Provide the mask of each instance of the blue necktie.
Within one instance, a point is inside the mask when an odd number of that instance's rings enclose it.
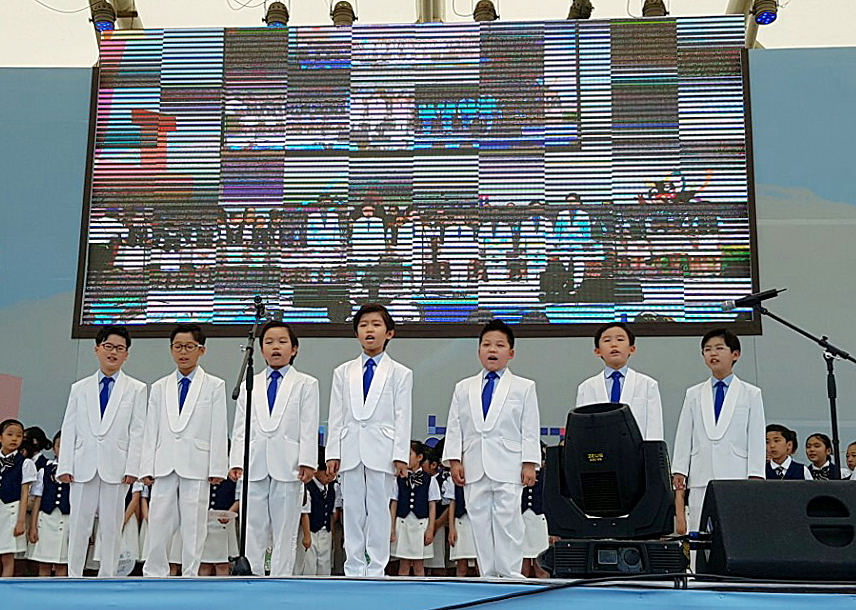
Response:
[[[621,380],[623,376],[620,371],[615,371],[609,376],[613,381],[611,391],[610,401],[613,403],[619,403],[621,396]]]
[[[715,420],[717,423],[721,412],[724,401],[726,384],[722,381],[718,381],[715,385],[716,390],[715,397],[714,408],[715,416]]]
[[[179,401],[179,415],[183,408],[188,392],[191,380],[184,376],[179,382],[180,386]]]
[[[364,401],[366,398],[373,378],[374,370],[376,363],[371,357],[365,362],[365,369],[363,379],[363,387]]]
[[[102,387],[99,398],[100,398],[100,407],[101,417],[103,418],[109,399],[110,389],[111,385],[114,380],[112,377],[104,377],[101,381]]]
[[[278,370],[273,370],[269,377],[270,380],[267,391],[267,395],[270,413],[272,413],[274,406],[278,388],[279,381],[282,375]]]
[[[492,371],[487,374],[487,382],[484,387],[482,393],[482,405],[484,418],[486,419],[491,402],[496,379],[500,376],[495,372]]]

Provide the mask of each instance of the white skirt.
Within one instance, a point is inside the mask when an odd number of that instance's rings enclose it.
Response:
[[[522,515],[525,528],[523,540],[523,557],[529,559],[535,558],[549,546],[549,537],[546,516],[535,514],[533,510],[527,509]]]
[[[18,519],[19,501],[8,503],[0,502],[0,554],[25,552],[27,548],[26,533],[26,526],[25,533],[19,536],[14,536],[14,530]]]
[[[431,568],[442,569],[446,568],[445,562],[446,554],[446,527],[441,527],[436,530],[434,539],[432,544],[433,548],[433,555],[425,561],[424,567]]]
[[[450,560],[469,559],[476,559],[476,552],[473,531],[468,514],[464,514],[461,518],[456,518],[455,520],[457,535],[457,541],[455,545],[450,547],[449,554]]]
[[[424,541],[424,536],[429,522],[428,518],[418,519],[412,511],[404,519],[396,518],[396,539],[391,545],[391,557],[402,559],[417,560],[431,558],[433,554],[433,545],[425,546]]]
[[[141,556],[140,537],[137,518],[134,513],[123,527],[122,534],[122,543],[121,552],[127,551],[135,562],[140,560]]]
[[[237,556],[239,551],[238,546],[237,539],[236,520],[230,520],[226,525],[216,520],[208,521],[206,538],[201,561],[203,563],[227,563],[230,556]]]
[[[38,541],[34,544],[29,544],[27,558],[36,562],[55,564],[62,564],[67,563],[68,550],[69,516],[64,514],[56,507],[50,514],[39,511],[38,516]]]

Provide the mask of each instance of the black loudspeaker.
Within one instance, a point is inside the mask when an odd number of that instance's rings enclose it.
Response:
[[[709,547],[699,551],[697,557],[697,572],[702,573],[776,580],[856,581],[856,540],[853,533],[856,520],[856,484],[851,481],[722,481],[709,482],[701,514],[700,537],[705,533],[710,536]]]

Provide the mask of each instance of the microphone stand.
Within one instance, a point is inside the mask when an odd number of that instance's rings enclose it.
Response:
[[[833,448],[832,465],[839,469],[840,451],[838,431],[837,406],[836,407],[837,391],[834,369],[834,363],[835,359],[848,360],[856,365],[856,359],[847,352],[830,343],[827,336],[818,337],[783,319],[759,304],[756,309],[762,314],[778,322],[819,345],[824,350],[823,357],[826,363],[827,373],[827,390],[829,402]]]
[[[244,347],[244,356],[237,382],[232,393],[233,400],[237,400],[240,393],[241,382],[245,381],[246,396],[242,490],[240,513],[240,537],[239,556],[235,558],[231,574],[235,576],[252,576],[252,570],[246,554],[246,545],[249,467],[250,458],[249,447],[250,443],[252,408],[252,396],[254,376],[253,353],[255,339],[259,323],[265,312],[265,308],[260,298],[255,297],[255,319],[248,336],[247,343]]]

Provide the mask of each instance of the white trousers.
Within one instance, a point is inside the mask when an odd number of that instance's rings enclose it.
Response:
[[[286,482],[276,480],[269,477],[256,481],[248,481],[248,502],[242,502],[242,509],[247,511],[247,531],[246,552],[253,575],[265,576],[265,557],[268,546],[272,547],[270,575],[278,577],[289,576],[293,573],[296,549],[298,526],[302,496],[302,485],[300,481]]]
[[[344,567],[345,575],[351,577],[367,576],[372,577],[384,577],[384,571],[389,559],[391,526],[390,501],[394,483],[394,474],[367,469],[362,463],[353,469],[340,473],[343,507],[344,544],[346,556]]]
[[[311,533],[311,545],[309,549],[305,551],[304,560],[300,574],[304,575],[323,576],[331,576],[332,546],[332,533],[323,528],[317,532]]]
[[[82,577],[90,537],[92,533],[95,514],[99,516],[100,560],[99,577],[115,577],[121,545],[121,536],[124,513],[124,499],[129,486],[125,484],[112,484],[104,482],[97,474],[92,480],[83,483],[73,482],[70,489],[69,543],[68,552],[68,569],[70,577]]]
[[[482,577],[501,577],[522,578],[523,547],[522,543],[525,528],[520,508],[520,500],[522,492],[522,484],[496,482],[485,475],[477,481],[465,484],[464,491],[467,511],[472,527],[480,573]]]
[[[178,530],[181,536],[182,546],[181,562],[182,566],[182,577],[198,577],[207,531],[207,514],[210,489],[208,480],[182,478],[174,472],[166,476],[155,479],[151,494],[148,537],[149,549],[143,569],[143,576],[160,577],[167,577],[169,573],[168,555],[174,533]]]

